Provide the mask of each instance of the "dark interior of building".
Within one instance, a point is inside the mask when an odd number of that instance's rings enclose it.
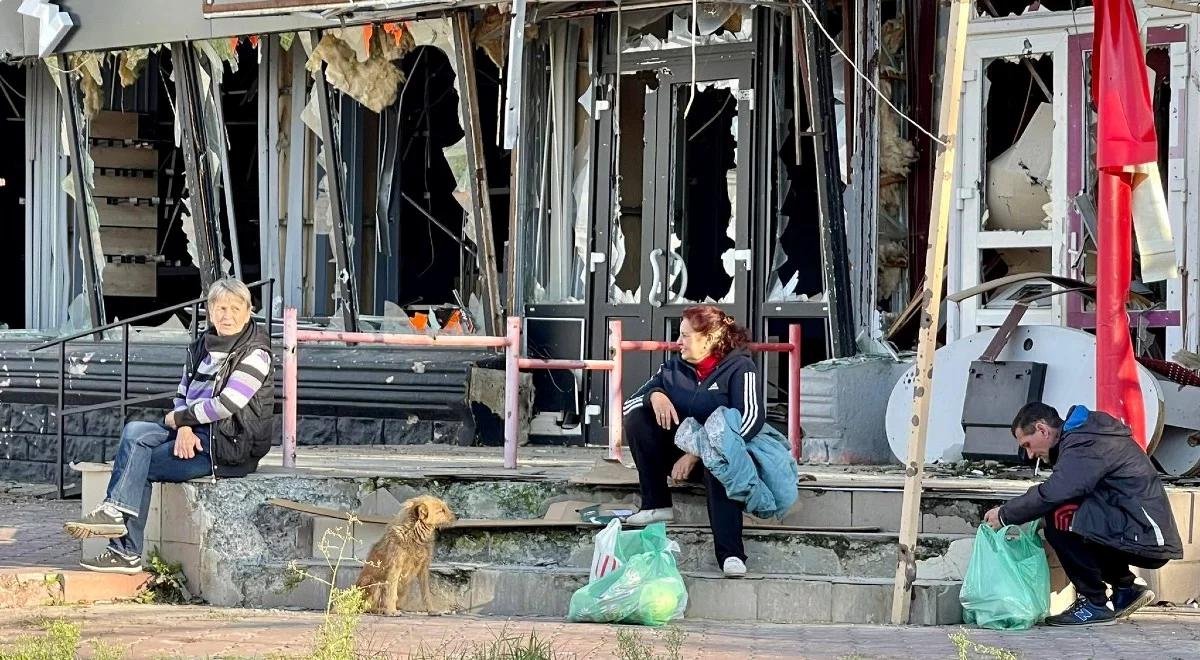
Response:
[[[26,233],[24,205],[26,172],[25,143],[25,107],[26,69],[20,66],[0,65],[0,144],[5,145],[5,157],[0,159],[0,220],[7,229],[2,233],[11,249],[7,258],[0,260],[0,280],[10,284],[0,294],[0,327],[23,328],[25,324],[25,287],[11,285],[25,281],[25,241]]]

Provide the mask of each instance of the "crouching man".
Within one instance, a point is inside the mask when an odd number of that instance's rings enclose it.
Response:
[[[1169,560],[1182,558],[1182,547],[1165,489],[1152,462],[1132,438],[1130,428],[1104,412],[1092,412],[1080,405],[1070,408],[1065,423],[1054,408],[1037,401],[1022,407],[1011,426],[1018,445],[1028,453],[1054,465],[1052,477],[1022,495],[985,513],[985,521],[994,528],[1045,518],[1044,533],[1079,597],[1064,613],[1046,618],[1046,624],[1058,626],[1104,624],[1126,616],[1154,600],[1153,592],[1138,583],[1128,567],[1160,568]],[[1111,609],[1105,585],[1112,587]]]

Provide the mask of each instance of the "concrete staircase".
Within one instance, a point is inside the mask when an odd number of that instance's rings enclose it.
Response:
[[[586,583],[596,527],[562,519],[544,520],[548,510],[569,511],[579,502],[636,504],[636,487],[631,484],[590,484],[542,470],[428,476],[367,477],[322,470],[287,471],[268,467],[247,478],[157,486],[148,529],[147,548],[159,547],[165,559],[182,563],[190,590],[213,605],[325,609],[329,582],[348,587],[357,579],[360,563],[405,498],[427,493],[444,499],[467,525],[442,531],[435,551],[435,604],[439,610],[498,616],[565,616],[572,593]],[[668,535],[681,546],[678,561],[689,590],[688,618],[789,623],[883,623],[889,619],[901,491],[896,483],[823,478],[816,482],[802,482],[800,502],[779,525],[755,528],[766,521],[750,520],[745,534],[750,574],[743,580],[724,579],[715,563],[702,490],[691,486],[673,491],[678,524],[668,527]],[[923,501],[912,624],[952,624],[961,621],[958,593],[982,514],[1014,493],[980,488],[931,487]],[[84,466],[84,508],[109,476],[102,466]],[[271,504],[275,498],[335,512],[355,512],[357,522]],[[296,580],[296,568],[310,577]],[[420,603],[413,593],[409,606]]]
[[[676,491],[676,508],[680,524],[668,526],[668,535],[681,546],[677,561],[690,593],[687,618],[788,623],[883,623],[889,619],[896,541],[897,515],[885,525],[862,524],[886,521],[893,500],[898,509],[900,492],[857,488],[834,491],[805,487],[802,501],[785,522],[795,527],[826,527],[822,530],[747,528],[745,534],[750,574],[743,580],[724,579],[716,565],[701,492],[689,488]],[[570,492],[551,496],[535,504],[537,486],[524,489],[528,512],[510,508],[519,497],[510,492],[508,510],[497,511],[495,500],[467,495],[466,489],[506,489],[502,483],[464,482],[440,485],[441,493],[473,527],[446,529],[439,537],[435,557],[435,592],[438,610],[497,616],[565,616],[572,593],[586,583],[597,526],[568,524],[547,528],[540,521],[523,526],[517,518],[538,516],[553,499],[571,498],[595,503],[637,499],[632,488],[566,488]],[[357,578],[360,561],[384,531],[384,525],[300,514],[295,533],[298,561],[267,561],[259,564],[259,579],[242,589],[238,605],[323,609],[329,595],[323,581],[349,587]],[[971,549],[974,521],[993,502],[994,496],[943,502],[934,497],[926,504],[925,527],[934,531],[920,535],[918,550],[918,578],[911,622],[928,625],[960,622],[958,591]],[[356,512],[363,517],[391,516],[403,499],[421,489],[410,483],[399,483],[362,495]],[[292,575],[296,567],[312,576],[296,585]],[[479,519],[494,519],[496,527],[483,526]],[[873,531],[834,531],[831,527]],[[356,542],[342,544],[348,534]]]

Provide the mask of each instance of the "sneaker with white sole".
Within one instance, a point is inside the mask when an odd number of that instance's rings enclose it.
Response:
[[[109,504],[102,504],[90,513],[80,519],[65,523],[64,530],[71,536],[78,539],[85,539],[95,537],[113,538],[125,536],[127,531],[123,515]]]
[[[625,523],[631,525],[648,525],[657,522],[670,522],[674,520],[673,508],[660,508],[658,509],[645,509],[631,515],[625,519]]]
[[[101,554],[94,558],[79,561],[80,566],[95,572],[130,574],[136,574],[142,572],[142,557],[127,557],[114,551],[110,548],[106,548]]]
[[[739,557],[729,557],[722,563],[722,570],[725,577],[730,578],[736,578],[745,577],[747,570],[745,563]]]

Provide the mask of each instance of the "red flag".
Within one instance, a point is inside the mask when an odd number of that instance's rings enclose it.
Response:
[[[1157,172],[1157,140],[1146,72],[1145,53],[1132,0],[1097,0],[1092,64],[1093,68],[1092,91],[1098,114],[1097,137],[1097,163],[1099,178],[1097,309],[1096,399],[1097,409],[1113,415],[1130,426],[1135,440],[1145,449],[1148,442],[1144,407],[1131,343],[1126,303],[1131,275],[1131,250],[1133,185],[1147,181],[1145,170],[1148,165]]]

